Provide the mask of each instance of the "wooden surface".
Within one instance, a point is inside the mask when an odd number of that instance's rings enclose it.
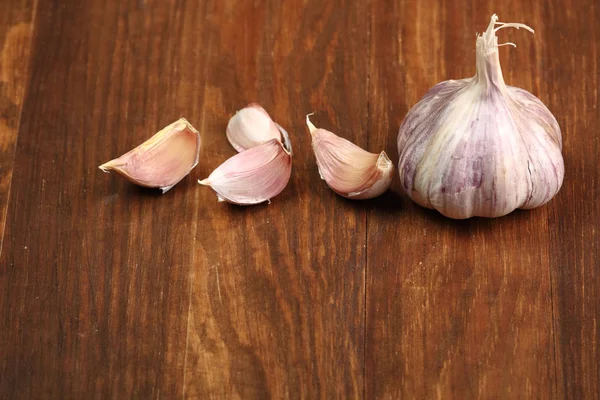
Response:
[[[373,0],[349,1],[139,0],[109,1],[7,0],[0,2],[0,396],[4,398],[408,398],[545,398],[597,399],[600,392],[600,173],[600,112],[598,108],[600,8],[594,0],[507,2]],[[500,55],[506,82],[533,92],[549,107],[562,127],[566,173],[562,191],[546,206],[496,219],[450,220],[408,201],[395,177],[392,190],[377,200],[354,202],[338,197],[320,180],[303,117],[314,110],[314,122],[374,152],[384,148],[397,163],[396,134],[405,113],[436,82],[475,74],[475,33],[484,30],[493,11],[504,21],[529,23],[537,32],[502,31],[500,40],[517,42],[518,48],[501,48]],[[290,134],[294,147],[293,174],[287,188],[270,203],[246,208],[218,203],[213,192],[195,183],[235,152],[224,137],[228,117],[251,101],[259,101]],[[165,196],[135,187],[113,175],[102,174],[96,166],[128,150],[183,115],[202,133],[201,164]]]

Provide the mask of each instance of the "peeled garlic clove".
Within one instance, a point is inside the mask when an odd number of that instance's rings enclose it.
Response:
[[[264,108],[255,103],[252,103],[236,113],[229,121],[226,131],[227,138],[232,146],[239,152],[241,152],[273,139],[277,139],[281,140],[281,134],[278,128]]]
[[[497,30],[509,27],[532,29],[522,24],[498,22],[494,14],[486,31],[476,40],[476,73],[474,78],[441,82],[435,86],[409,111],[400,128],[397,145],[400,156],[398,168],[402,185],[412,200],[425,207],[432,208],[451,218],[468,218],[473,216],[496,217],[507,214],[517,208],[533,208],[547,203],[560,189],[564,174],[561,133],[556,119],[542,102],[528,91],[505,85],[499,64]]]
[[[309,119],[310,114],[306,116],[306,121],[312,137],[312,145],[321,178],[326,181],[329,187],[341,196],[352,199],[367,199],[376,197],[382,194],[389,188],[392,178],[393,165],[384,150],[379,154],[370,153],[350,142],[324,129],[319,129],[314,126]]]
[[[152,188],[160,188],[164,194],[187,175],[197,164],[199,160],[199,152],[201,144],[201,138],[199,133],[186,119],[182,118],[160,131],[143,143],[127,153],[100,166],[101,170],[108,173],[114,171],[131,182],[140,186]]]
[[[248,205],[261,203],[267,201],[279,194],[286,186],[291,176],[292,157],[290,148],[286,149],[280,139],[272,139],[267,142],[256,146],[233,156],[212,172],[209,177],[198,183],[209,186],[217,193],[218,201],[225,201],[240,205]],[[287,133],[282,129],[282,134],[287,138]]]

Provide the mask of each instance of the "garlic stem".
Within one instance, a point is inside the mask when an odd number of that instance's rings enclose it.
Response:
[[[500,66],[498,51],[498,47],[506,45],[511,45],[516,47],[516,44],[509,42],[498,44],[498,37],[495,35],[498,30],[511,27],[516,29],[523,28],[533,33],[533,29],[526,25],[521,23],[507,23],[497,22],[498,16],[494,13],[486,30],[483,34],[477,36],[476,47],[476,82],[485,84],[485,87],[495,86],[506,92],[506,86]],[[501,25],[496,28],[495,25]]]

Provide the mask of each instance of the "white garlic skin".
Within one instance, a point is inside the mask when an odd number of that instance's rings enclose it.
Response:
[[[281,140],[282,136],[277,124],[273,121],[265,109],[257,103],[252,103],[241,110],[237,111],[235,115],[231,117],[226,129],[226,136],[231,145],[239,152],[241,152],[273,139],[277,139]]]
[[[497,217],[505,215],[518,208],[529,209],[543,205],[552,199],[560,189],[564,175],[561,132],[555,117],[537,97],[522,89],[505,85],[500,68],[495,31],[489,29],[477,39],[477,74],[469,79],[443,81],[436,85],[409,111],[400,128],[397,144],[400,157],[398,168],[402,186],[415,202],[425,207],[435,209],[447,217],[461,219],[473,217]],[[493,16],[490,25],[498,24]]]

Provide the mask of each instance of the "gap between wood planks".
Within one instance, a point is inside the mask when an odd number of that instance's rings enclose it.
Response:
[[[553,350],[554,371],[555,375],[554,384],[554,396],[558,398],[558,383],[559,377],[558,373],[557,348],[557,322],[555,312],[555,302],[553,290],[554,282],[552,270],[552,263],[548,263],[550,284],[551,313],[552,321],[552,328]],[[550,218],[547,213],[547,219],[549,222]]]
[[[368,230],[369,226],[368,221],[369,209],[365,210],[365,255],[364,282],[364,296],[363,333],[363,392],[363,399],[366,399],[367,377],[367,373],[366,369],[367,361],[367,337],[368,316],[367,312],[368,308],[368,237]],[[367,32],[367,59],[366,95],[367,101],[366,148],[369,149],[369,133],[371,125],[371,99],[370,95],[371,87],[371,65],[372,43],[371,39],[372,31],[372,13],[371,0],[367,0],[368,15]]]
[[[188,297],[188,312],[186,326],[186,334],[184,356],[184,361],[182,381],[182,399],[185,399],[186,389],[186,385],[187,365],[189,350],[190,322],[190,318],[192,314],[192,302],[193,284],[195,280],[195,258],[196,252],[192,251],[190,270],[188,273],[189,284]],[[195,248],[196,242],[198,211],[198,207],[194,205],[193,226],[193,230],[192,247]],[[208,39],[207,37],[206,59],[210,60],[213,47],[211,29],[207,29]],[[202,90],[202,110],[200,120],[200,125],[201,129],[204,127],[206,114],[206,108],[204,105],[204,97],[207,89]],[[209,62],[204,63],[204,69],[203,74],[205,83],[208,79],[208,68]],[[212,4],[211,0],[204,3],[204,15],[207,15],[207,11],[209,8],[208,4]],[[199,193],[196,189],[195,194],[196,199],[195,204],[198,204]]]

